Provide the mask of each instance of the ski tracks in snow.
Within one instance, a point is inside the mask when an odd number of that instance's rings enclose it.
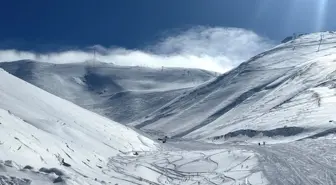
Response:
[[[263,172],[271,184],[282,185],[296,185],[300,184],[305,185],[332,185],[336,184],[336,159],[334,158],[335,146],[330,144],[329,150],[334,151],[330,153],[322,152],[322,148],[319,148],[321,141],[316,141],[310,140],[310,141],[287,143],[289,144],[282,144],[270,145],[265,147],[255,146],[246,146],[260,155],[260,165],[263,169]],[[325,140],[324,143],[333,141]]]
[[[166,185],[164,184],[178,185],[182,184],[189,185],[207,184],[220,185],[243,184],[246,180],[253,173],[253,168],[242,168],[241,165],[246,166],[256,164],[257,159],[250,159],[249,154],[244,154],[242,150],[233,151],[225,149],[217,150],[195,151],[185,151],[181,150],[173,151],[143,152],[139,152],[138,156],[129,155],[125,154],[116,156],[111,158],[108,166],[114,173],[115,178],[121,179],[130,180],[139,184],[155,184]]]

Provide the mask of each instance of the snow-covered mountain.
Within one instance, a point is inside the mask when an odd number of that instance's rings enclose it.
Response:
[[[101,174],[100,166],[106,166],[109,157],[113,156],[121,152],[125,153],[133,151],[147,151],[156,150],[156,143],[131,129],[82,108],[74,104],[57,97],[15,77],[0,69],[0,143],[0,160],[8,160],[9,165],[12,166],[11,161],[21,165],[22,169],[26,165],[39,169],[43,167],[48,168],[56,167],[65,170],[70,177],[85,174],[88,182],[93,181],[98,172],[100,180],[104,180],[109,179]],[[62,159],[73,167],[69,168],[60,165]]]
[[[252,58],[233,70],[214,79],[214,73],[198,70],[170,69],[156,69],[114,66],[107,64],[65,64],[59,65],[22,61],[0,64],[7,72],[0,70],[0,184],[51,184],[61,179],[63,184],[148,184],[152,185],[173,184],[245,184],[278,184],[282,185],[311,184],[335,184],[335,147],[336,113],[336,34],[332,32],[305,34]],[[152,140],[150,136],[101,116],[102,114],[153,135],[167,134],[173,138],[164,143],[159,143]]]
[[[125,67],[102,63],[60,64],[49,64],[30,61],[23,61],[0,63],[0,67],[14,75],[49,92],[118,122],[131,125],[153,135],[168,135],[176,138],[195,139],[217,139],[232,138],[238,135],[255,136],[262,134],[268,136],[285,136],[294,140],[311,136],[333,128],[334,113],[328,112],[333,110],[333,98],[328,95],[333,93],[335,74],[334,58],[336,34],[332,32],[305,34],[293,40],[282,44],[270,50],[260,54],[243,63],[235,69],[216,78],[213,73],[201,70],[172,68],[154,69],[139,67]]]
[[[336,34],[332,32],[325,32],[299,36],[301,37],[294,40],[280,45],[264,53],[257,55],[233,70],[180,96],[143,119],[133,123],[139,129],[165,133],[174,137],[201,139],[212,138],[219,139],[229,138],[239,135],[256,136],[262,134],[270,136],[291,136],[293,140],[310,136],[326,131],[335,127],[336,113],[335,94],[336,80]]]
[[[266,182],[260,170],[253,170],[258,163],[256,155],[243,149],[228,148],[224,149],[218,147],[199,144],[190,146],[190,143],[170,144],[162,146],[143,135],[127,127],[96,114],[38,88],[0,69],[0,181],[0,185],[37,185],[60,184],[78,185],[93,184],[118,184],[127,185],[136,184],[140,185],[178,184],[202,184],[215,183],[227,184],[249,182],[255,183]],[[243,168],[248,171],[235,171]]]
[[[17,62],[0,63],[0,67],[12,74],[53,94],[70,101],[78,105],[110,118],[115,121],[122,123],[129,123],[147,115],[152,112],[158,109],[169,101],[175,98],[185,92],[189,89],[205,82],[215,77],[215,73],[196,69],[168,68],[155,69],[143,67],[126,67],[103,63],[97,61],[73,64],[52,64],[30,61],[15,61]]]

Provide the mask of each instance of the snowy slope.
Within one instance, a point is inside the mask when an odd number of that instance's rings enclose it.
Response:
[[[215,138],[220,139],[229,138],[233,135],[248,135],[248,132],[257,133],[282,137],[281,131],[283,127],[287,133],[292,132],[288,140],[295,140],[316,134],[335,127],[331,120],[336,120],[335,108],[336,66],[336,34],[332,32],[325,32],[300,36],[295,40],[278,46],[264,53],[258,55],[231,71],[178,97],[147,117],[133,123],[137,128],[153,132],[163,132],[177,138],[181,137],[199,139]],[[321,34],[323,38],[319,49]]]
[[[46,92],[11,75],[0,68],[0,184],[51,184],[60,177],[68,184],[145,184],[155,185],[170,184],[245,184],[277,184],[282,185],[295,184],[325,184],[332,185],[336,183],[335,169],[336,162],[334,158],[336,124],[336,34],[329,32],[305,35],[254,57],[237,68],[209,82],[203,83],[210,75],[191,85],[187,85],[194,78],[181,77],[176,68],[165,75],[141,69],[139,73],[132,69],[131,78],[120,77],[124,71],[110,66],[90,67],[76,64],[56,65],[22,61],[17,63],[2,64],[8,71],[25,80],[49,90],[61,97],[84,102],[81,106],[97,110],[111,110],[104,106],[106,102],[105,95],[109,98],[114,96],[114,103],[108,105],[128,115],[133,115],[126,110],[138,106],[137,110],[145,109],[143,119],[132,118],[134,126],[152,134],[163,133],[174,137],[163,144],[156,143],[133,130]],[[144,92],[147,96],[141,96],[142,100],[150,99],[153,104],[139,105],[135,101],[122,105],[128,99],[119,94],[125,91],[135,93]],[[178,90],[177,97],[160,97],[169,90]],[[163,100],[147,112],[151,106],[156,105],[152,98],[159,98]],[[72,166],[68,167],[60,164],[61,157]],[[209,140],[225,143],[220,144],[202,143]],[[121,73],[111,78],[111,73],[114,69]],[[266,145],[259,146],[253,142],[266,141]],[[181,84],[186,85],[188,89],[181,90]]]
[[[204,184],[215,183],[225,184],[240,183],[267,184],[268,182],[258,168],[258,158],[254,153],[246,150],[232,147],[222,147],[198,143],[171,143],[161,146],[144,136],[120,124],[107,119],[51,94],[15,77],[0,68],[0,184],[31,185],[66,184],[82,185],[87,184],[118,184],[127,185],[136,184],[140,185],[179,184]],[[61,164],[62,159],[72,166],[66,166]],[[133,154],[134,150],[138,152],[137,156]]]
[[[147,115],[154,111],[192,87],[194,87],[215,77],[215,74],[207,71],[195,69],[168,68],[158,69],[154,69],[143,67],[130,67],[118,66],[111,64],[101,63],[97,61],[72,64],[52,64],[30,61],[15,61],[17,62],[0,63],[0,67],[12,74],[53,94],[70,101],[80,106],[110,118],[115,121],[122,123],[129,123]]]
[[[79,107],[74,104],[59,98],[25,82],[15,77],[0,69],[0,143],[0,160],[11,160],[20,165],[29,165],[37,169],[44,167],[50,168],[53,167],[62,169],[68,172],[69,176],[74,180],[82,174],[88,177],[82,182],[76,182],[83,185],[85,181],[90,182],[97,176],[101,180],[106,180],[110,177],[101,175],[101,170],[99,166],[106,166],[109,157],[113,156],[121,152],[140,151],[147,151],[156,150],[156,144],[151,140],[124,126]],[[69,168],[60,165],[60,157],[73,166]]]

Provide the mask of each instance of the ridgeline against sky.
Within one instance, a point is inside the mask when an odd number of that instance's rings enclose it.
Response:
[[[331,10],[336,6],[336,1],[326,0],[213,0],[179,0],[159,1],[155,0],[137,1],[124,0],[120,1],[102,0],[97,1],[89,0],[67,0],[47,1],[43,0],[27,1],[13,1],[1,2],[0,11],[0,62],[30,59],[43,62],[64,63],[82,62],[93,59],[93,47],[98,50],[94,58],[102,62],[131,66],[170,67],[198,68],[223,73],[232,69],[252,57],[275,46],[286,37],[298,33],[307,33],[326,30],[336,30],[336,24],[333,20],[336,16],[336,12]]]

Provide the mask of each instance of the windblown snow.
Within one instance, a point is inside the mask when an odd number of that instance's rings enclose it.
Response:
[[[173,185],[187,184],[191,185],[216,184],[257,185],[268,184],[291,185],[304,184],[317,185],[321,184],[332,185],[336,183],[335,166],[336,162],[334,158],[336,123],[336,32],[323,32],[303,35],[260,54],[243,63],[235,69],[218,77],[213,73],[200,70],[174,69],[155,69],[117,66],[101,64],[94,66],[86,64],[46,64],[29,61],[10,62],[0,64],[7,72],[0,69],[0,185],[15,184],[113,184],[124,185],[128,184]],[[169,136],[166,141],[162,136]]]
[[[120,66],[94,61],[76,64],[54,64],[42,63],[26,60],[21,61],[0,63],[0,67],[12,74],[26,81],[55,95],[72,102],[82,107],[100,114],[120,123],[125,124],[136,120],[149,114],[165,105],[167,101],[173,100],[177,96],[183,93],[189,89],[216,77],[215,73],[196,69],[169,68],[153,69],[144,67]]]

